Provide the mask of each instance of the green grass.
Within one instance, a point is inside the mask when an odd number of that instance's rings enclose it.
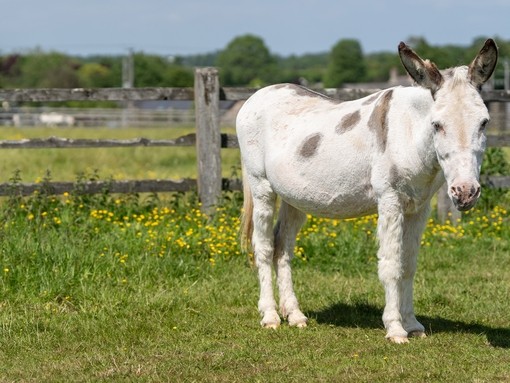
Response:
[[[0,381],[41,382],[71,381],[214,382],[304,381],[321,382],[510,382],[510,224],[508,199],[501,199],[492,210],[469,212],[457,226],[429,221],[423,241],[415,287],[416,314],[428,331],[427,339],[413,339],[406,346],[387,343],[381,319],[385,296],[377,277],[375,231],[376,217],[345,221],[309,218],[298,239],[293,267],[296,290],[301,306],[311,321],[306,329],[289,328],[285,323],[276,332],[260,329],[257,309],[258,289],[257,275],[247,256],[240,254],[237,235],[241,197],[238,193],[224,194],[224,203],[210,220],[201,214],[195,195],[169,194],[143,196],[102,194],[89,196],[72,193],[57,197],[45,195],[44,190],[26,198],[10,197],[0,202]],[[18,168],[25,182],[39,180],[49,168],[53,180],[75,180],[78,173],[92,173],[98,168],[101,178],[176,178],[196,176],[194,148],[139,148],[131,149],[37,150],[2,150],[2,181],[7,181]],[[190,129],[57,129],[2,129],[2,139],[54,136],[96,138],[172,138],[189,133]],[[238,162],[238,151],[223,150],[226,177]]]
[[[106,195],[89,196],[65,195],[59,198],[37,194],[23,199],[11,198],[1,206],[0,281],[0,381],[87,381],[256,382],[260,381],[417,382],[502,382],[510,380],[510,297],[509,214],[501,206],[487,213],[475,210],[456,227],[429,221],[416,280],[416,312],[430,336],[398,346],[385,341],[381,318],[384,294],[377,279],[375,249],[375,217],[348,221],[310,219],[299,238],[293,273],[297,294],[310,323],[307,329],[290,328],[285,324],[276,331],[261,330],[257,310],[258,287],[256,274],[247,257],[239,253],[236,235],[240,202],[239,193],[225,194],[225,203],[211,220],[201,214],[193,196],[174,195],[163,202],[156,199]]]
[[[195,147],[133,147],[131,148],[96,148],[74,149],[5,149],[1,150],[2,160],[0,164],[0,182],[8,182],[15,170],[19,170],[23,182],[39,182],[48,169],[54,181],[74,181],[78,174],[90,174],[97,170],[102,178],[127,179],[168,179],[195,178],[197,169]],[[172,139],[193,132],[194,128],[125,128],[119,129],[97,128],[50,128],[35,127],[31,128],[1,128],[0,139],[5,140],[18,140],[26,138],[44,138],[52,136],[71,138],[95,138],[124,139],[143,137],[153,139]],[[225,149],[222,152],[222,172],[225,177],[231,176],[233,167],[240,167],[239,150]],[[224,132],[233,133],[232,129],[224,128]]]

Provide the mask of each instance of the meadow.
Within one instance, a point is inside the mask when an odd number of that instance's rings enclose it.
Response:
[[[381,319],[384,297],[377,275],[375,216],[346,221],[309,218],[298,239],[294,263],[296,291],[310,322],[306,329],[296,329],[284,324],[277,331],[260,329],[257,310],[258,282],[250,256],[240,252],[237,235],[242,196],[239,192],[225,193],[213,217],[204,216],[194,194],[129,195],[100,194],[89,196],[74,192],[60,196],[47,195],[42,181],[41,190],[28,197],[8,196],[0,203],[0,382],[110,381],[215,382],[303,381],[322,382],[510,382],[510,203],[506,197],[465,214],[460,222],[439,223],[432,215],[423,238],[415,287],[416,314],[427,330],[427,339],[412,339],[408,345],[395,345],[386,341]],[[20,169],[22,180],[31,182],[44,175],[48,166],[55,181],[74,179],[76,174],[99,170],[102,177],[120,177],[125,157],[127,177],[138,177],[151,170],[158,179],[174,171],[194,173],[193,154],[174,160],[186,170],[166,170],[173,154],[161,153],[168,158],[160,163],[160,157],[137,149],[125,154],[120,150],[86,149],[82,157],[73,150],[67,152],[78,164],[58,160],[65,150],[48,151],[24,150],[22,158],[9,149],[2,152],[12,169]],[[139,132],[94,130],[94,136],[110,134],[173,138],[158,129]],[[236,152],[230,152],[224,172],[236,166]],[[102,160],[86,168],[100,156]]]
[[[37,182],[42,180],[48,171],[55,181],[74,181],[78,174],[90,175],[96,173],[102,178],[127,179],[175,179],[196,177],[196,156],[194,147],[131,147],[125,148],[40,149],[6,149],[1,151],[2,159],[0,166],[0,182],[7,182],[13,175],[14,171],[18,170],[23,182]],[[15,128],[2,127],[0,135],[1,140],[19,140],[27,138],[56,137],[100,139],[129,139],[142,137],[152,139],[173,139],[190,133],[191,128],[88,128],[39,127]],[[223,149],[222,154],[223,175],[227,177],[232,175],[233,167],[239,167],[239,150]],[[222,132],[233,133],[235,129],[225,128]]]

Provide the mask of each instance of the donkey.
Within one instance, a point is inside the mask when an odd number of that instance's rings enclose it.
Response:
[[[262,327],[277,328],[281,323],[273,293],[271,268],[274,264],[280,298],[280,314],[291,326],[306,327],[307,318],[300,309],[292,287],[291,265],[296,237],[308,214],[331,218],[349,218],[378,213],[378,275],[385,291],[385,306],[382,318],[386,331],[386,338],[395,343],[407,343],[410,336],[425,337],[425,328],[415,317],[413,303],[413,282],[421,237],[429,214],[431,198],[446,179],[449,197],[459,211],[464,211],[473,207],[480,195],[479,173],[486,142],[484,131],[489,120],[488,111],[479,93],[483,84],[490,78],[497,62],[498,50],[494,41],[489,39],[469,66],[460,66],[440,72],[434,63],[421,58],[402,41],[397,48],[404,68],[419,86],[390,88],[358,100],[340,102],[299,86],[288,84],[272,85],[258,91],[248,99],[237,116],[236,127],[242,157],[244,200],[240,242],[246,251],[252,245],[260,284],[259,308]],[[278,217],[275,225],[276,202],[278,196],[280,200]]]

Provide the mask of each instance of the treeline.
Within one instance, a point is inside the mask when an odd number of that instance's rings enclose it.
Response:
[[[134,87],[192,87],[194,77],[193,68],[197,66],[217,66],[220,70],[220,80],[223,86],[262,86],[267,84],[285,82],[298,82],[329,87],[339,87],[346,83],[373,82],[387,81],[391,70],[395,68],[403,75],[397,52],[398,41],[395,45],[395,51],[365,54],[359,42],[353,39],[343,39],[333,46],[330,52],[283,57],[271,53],[261,38],[253,35],[245,35],[234,38],[222,51],[201,55],[168,57],[146,54],[141,52],[133,53]],[[66,88],[89,87],[121,87],[123,79],[123,56],[103,56],[73,57],[60,53],[36,50],[23,54],[10,54],[0,56],[0,88]],[[476,38],[470,46],[432,46],[423,38],[409,38],[407,41],[422,57],[431,59],[441,68],[449,67],[468,63],[476,54],[485,41],[484,37]],[[495,78],[503,78],[503,62],[505,57],[510,57],[510,41],[496,38],[503,60],[499,62]]]

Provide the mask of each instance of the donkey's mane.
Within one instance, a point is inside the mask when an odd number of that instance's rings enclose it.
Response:
[[[449,80],[447,82],[451,89],[455,88],[459,86],[469,84],[470,82],[468,76],[469,70],[467,66],[461,66],[457,67],[451,68],[441,71],[445,79]]]

